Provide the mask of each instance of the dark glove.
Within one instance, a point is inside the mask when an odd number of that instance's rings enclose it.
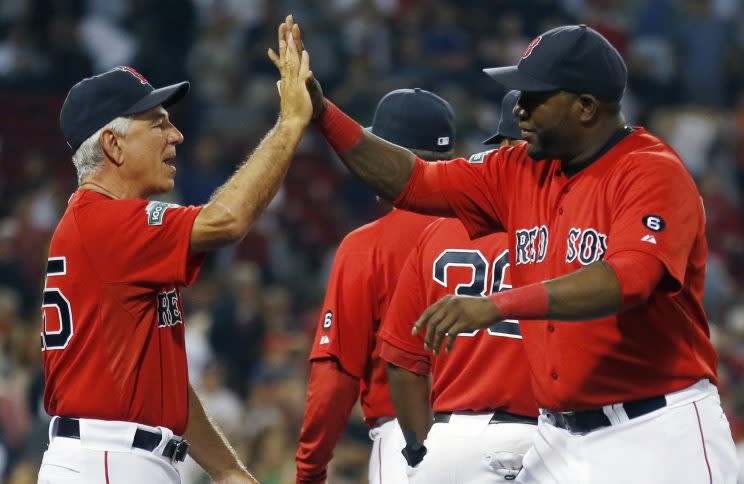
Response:
[[[427,448],[422,444],[416,448],[406,445],[401,451],[402,454],[410,467],[416,467],[423,459],[427,452]]]

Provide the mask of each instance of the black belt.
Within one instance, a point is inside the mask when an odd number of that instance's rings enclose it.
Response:
[[[134,438],[132,443],[132,447],[141,449],[152,452],[160,444],[162,437],[160,433],[152,432],[138,428],[135,433]],[[184,462],[190,445],[186,440],[171,439],[165,446],[162,455],[174,462]],[[56,424],[56,429],[53,435],[61,437],[80,439],[80,427],[78,419],[63,417],[58,417]]]
[[[533,425],[537,424],[537,418],[520,415],[502,411],[495,411],[492,415],[488,423],[488,424],[509,423],[531,424]],[[434,423],[449,423],[451,416],[453,412],[436,412],[433,419]]]
[[[575,434],[585,434],[604,427],[608,427],[613,424],[601,408],[597,409],[569,412],[555,412],[547,410],[543,410],[543,414],[547,417],[551,424]],[[629,402],[620,404],[630,420],[667,406],[666,397],[662,395]]]

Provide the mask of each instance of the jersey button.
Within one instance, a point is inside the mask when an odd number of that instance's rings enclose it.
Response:
[[[553,380],[557,380],[558,379],[558,375],[556,371],[552,371],[554,372],[551,372],[551,377]]]
[[[559,215],[562,215],[563,213],[563,209],[561,206],[558,211]]]
[[[566,187],[563,189],[563,193],[566,194],[570,192],[570,188],[569,187]]]
[[[553,323],[549,323],[547,327],[548,331],[552,333],[553,332],[555,331],[555,325]]]

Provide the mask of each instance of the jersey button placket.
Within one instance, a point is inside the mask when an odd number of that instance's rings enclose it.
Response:
[[[553,380],[557,380],[558,378],[558,373],[554,370],[553,370],[550,375]]]

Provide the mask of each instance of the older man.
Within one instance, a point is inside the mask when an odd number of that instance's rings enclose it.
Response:
[[[150,196],[170,191],[174,187],[176,147],[184,140],[165,109],[183,98],[189,88],[187,81],[155,90],[143,76],[130,67],[119,67],[77,83],[70,91],[61,110],[60,125],[72,152],[80,183],[51,239],[43,303],[42,348],[46,379],[45,410],[54,417],[50,425],[50,444],[40,468],[39,483],[179,483],[178,463],[189,453],[219,483],[256,482],[207,416],[188,379],[184,343],[184,319],[180,288],[194,283],[206,252],[242,239],[278,189],[312,112],[305,82],[310,77],[307,53],[299,53],[290,34],[281,28],[279,54],[271,55],[280,72],[281,110],[278,121],[253,154],[203,207],[184,207],[146,199]]]

